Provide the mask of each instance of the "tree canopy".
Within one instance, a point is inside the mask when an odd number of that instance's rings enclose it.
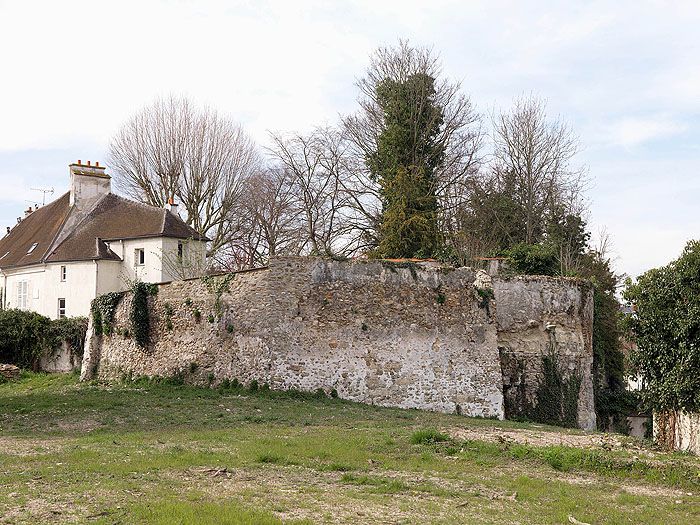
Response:
[[[691,241],[686,246],[681,256],[664,267],[653,269],[640,276],[635,283],[628,282],[623,297],[634,306],[634,313],[628,321],[638,347],[632,356],[632,362],[644,384],[643,395],[648,405],[657,410],[681,410],[695,411],[700,410],[700,241]]]

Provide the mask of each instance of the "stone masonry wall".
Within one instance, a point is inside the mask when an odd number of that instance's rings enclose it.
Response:
[[[534,404],[538,390],[543,380],[543,357],[552,358],[565,381],[575,378],[580,380],[577,409],[578,427],[591,430],[596,428],[592,376],[593,354],[592,342],[593,300],[592,289],[588,283],[577,279],[530,276],[520,276],[509,278],[494,278],[493,283],[496,310],[497,338],[503,375],[504,408],[507,419],[523,412],[525,403]]]
[[[380,261],[336,261],[318,258],[285,257],[272,260],[268,268],[235,274],[220,301],[200,279],[161,285],[151,304],[151,345],[141,350],[124,332],[129,326],[130,296],[126,296],[117,308],[113,335],[88,338],[82,370],[83,378],[117,379],[125,376],[178,376],[191,383],[214,384],[235,379],[246,385],[254,380],[275,389],[335,390],[341,398],[379,405],[462,413],[473,416],[504,418],[503,375],[499,353],[498,324],[506,325],[506,310],[501,319],[497,302],[509,285],[494,283],[496,301],[477,289],[492,286],[488,275],[468,268],[451,269],[425,263],[405,264]],[[565,321],[572,340],[561,349],[581,356],[580,364],[584,367],[591,343],[582,333],[577,339],[573,332],[586,323],[588,319]],[[555,279],[548,286],[552,294],[574,294],[575,285],[568,282],[558,290]],[[531,306],[540,326],[556,302],[548,310]],[[548,332],[532,332],[530,338],[548,340]],[[562,317],[582,315],[579,310],[556,313]],[[515,316],[512,330],[516,332],[520,317]],[[518,282],[516,289],[528,287]]]

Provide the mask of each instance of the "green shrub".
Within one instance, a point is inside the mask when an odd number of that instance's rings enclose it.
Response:
[[[52,348],[59,348],[63,342],[68,342],[72,353],[76,355],[82,355],[86,336],[88,321],[86,317],[73,317],[71,318],[63,318],[51,321],[51,325],[49,333],[50,340],[47,344]]]
[[[521,243],[515,245],[507,250],[502,254],[509,258],[509,268],[510,272],[517,274],[553,276],[559,273],[559,265],[556,254],[552,247],[546,245]]]
[[[627,318],[628,326],[639,348],[631,354],[632,362],[639,376],[644,378],[645,387],[641,392],[643,400],[648,407],[658,411],[675,410],[700,411],[700,314],[700,241],[690,241],[679,258],[663,267],[650,270],[637,278],[637,283],[627,282],[624,298],[635,307],[635,313]]]
[[[48,343],[51,324],[51,320],[37,313],[15,309],[0,311],[0,361],[12,363],[18,366],[28,368],[36,368],[38,358]]]
[[[74,353],[82,354],[87,326],[87,319],[83,317],[67,318],[52,320],[35,312],[13,309],[8,310],[0,310],[0,362],[11,363],[24,368],[37,368],[39,358],[44,351],[49,352],[58,348],[66,341]]]

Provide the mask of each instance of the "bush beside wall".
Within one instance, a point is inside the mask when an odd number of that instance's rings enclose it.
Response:
[[[37,369],[41,355],[46,352],[52,352],[61,346],[64,342],[68,343],[73,353],[82,354],[87,324],[87,319],[83,317],[67,318],[53,320],[34,312],[15,309],[0,310],[0,362],[14,364],[23,368]]]

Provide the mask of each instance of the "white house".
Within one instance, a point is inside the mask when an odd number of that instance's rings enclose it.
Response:
[[[29,210],[26,216],[0,240],[0,300],[3,308],[17,308],[35,311],[50,318],[88,316],[92,299],[107,292],[125,290],[135,279],[152,283],[166,282],[184,277],[193,277],[203,271],[206,252],[206,238],[187,225],[178,215],[174,203],[164,209],[141,204],[111,193],[111,178],[98,163],[85,165],[79,162],[70,166],[70,190],[56,200],[34,211]]]

